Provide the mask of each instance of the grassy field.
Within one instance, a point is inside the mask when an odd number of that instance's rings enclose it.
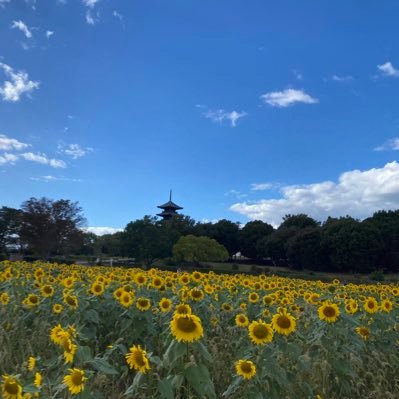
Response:
[[[346,399],[394,399],[399,397],[399,289],[398,283],[343,284],[337,279],[328,282],[276,276],[277,270],[270,270],[271,275],[227,274],[168,271],[52,264],[46,263],[2,262],[0,266],[0,397],[7,399],[27,399],[36,397],[50,399],[80,398],[85,399],[153,398],[166,399],[240,398],[271,399]]]

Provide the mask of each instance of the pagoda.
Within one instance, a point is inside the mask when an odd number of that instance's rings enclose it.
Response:
[[[184,209],[173,202],[172,201],[172,190],[170,190],[170,196],[169,201],[162,205],[158,206],[156,206],[164,211],[156,215],[159,216],[163,218],[163,220],[170,220],[173,216],[177,215],[177,210],[179,210]]]

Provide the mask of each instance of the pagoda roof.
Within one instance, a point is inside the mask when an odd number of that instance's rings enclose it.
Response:
[[[166,203],[162,205],[158,206],[157,207],[161,209],[172,209],[176,210],[183,209],[183,208],[179,206],[170,200]]]

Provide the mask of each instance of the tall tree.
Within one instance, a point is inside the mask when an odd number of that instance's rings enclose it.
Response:
[[[8,253],[10,249],[19,247],[20,242],[19,237],[20,232],[22,215],[22,211],[20,210],[3,206],[0,210],[0,252]]]
[[[123,254],[128,256],[133,257],[142,262],[147,266],[151,265],[156,259],[161,258],[170,257],[172,254],[172,248],[181,235],[175,230],[168,228],[162,221],[160,222],[154,217],[146,215],[143,219],[139,219],[128,224],[125,229],[122,235],[122,248]]]
[[[249,258],[254,259],[258,259],[262,257],[258,251],[257,242],[273,233],[274,229],[271,225],[259,220],[255,220],[247,223],[240,232],[240,236],[239,241],[240,249],[243,255]]]
[[[41,256],[59,255],[63,255],[72,253],[82,246],[83,238],[83,233],[81,229],[86,221],[82,213],[82,209],[77,202],[62,199],[55,201],[43,197],[39,199],[35,198],[31,198],[23,203],[21,208],[23,212],[22,217],[21,232],[20,230],[21,239],[27,246],[30,251]]]

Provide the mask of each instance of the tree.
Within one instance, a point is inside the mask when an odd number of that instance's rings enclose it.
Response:
[[[189,235],[180,238],[173,248],[173,256],[176,261],[198,262],[201,261],[223,261],[228,259],[229,255],[225,247],[217,242],[217,241],[208,237],[197,237],[193,235]]]
[[[306,228],[309,227],[317,227],[321,224],[314,219],[305,214],[298,214],[294,215],[288,214],[283,217],[283,223],[279,226],[279,230],[281,228],[285,228],[294,227],[300,229]]]
[[[83,237],[83,233],[81,229],[85,223],[85,219],[82,214],[82,209],[77,202],[73,202],[69,200],[60,200],[54,201],[43,197],[42,199],[31,198],[22,204],[22,219],[20,235],[22,240],[26,245],[29,251],[41,256],[60,255],[64,255],[72,253],[82,246]]]
[[[148,216],[129,223],[122,234],[121,238],[122,242],[122,249],[123,255],[133,257],[142,262],[147,266],[151,265],[156,259],[168,257],[172,256],[172,248],[181,235],[175,230],[169,228],[161,221],[160,223],[155,217]]]
[[[383,244],[380,233],[373,225],[368,222],[360,222],[348,216],[337,219],[329,217],[322,227],[321,242],[321,246],[324,251],[332,269],[347,272],[369,272],[378,268]]]
[[[239,241],[240,249],[243,255],[249,258],[254,259],[258,259],[262,257],[258,251],[257,246],[258,241],[268,236],[273,233],[274,229],[271,225],[259,220],[255,220],[247,223],[240,232]]]
[[[122,242],[123,232],[117,232],[113,234],[106,234],[96,238],[94,249],[94,253],[106,255],[111,256],[122,256]]]
[[[0,253],[8,253],[10,249],[14,248],[15,249],[20,246],[19,236],[21,225],[22,214],[21,210],[16,209],[3,206],[0,210]]]
[[[367,219],[364,221],[369,223],[376,228],[377,228],[380,233],[383,244],[383,248],[380,259],[380,264],[387,270],[393,272],[399,271],[399,210],[394,211],[379,211],[374,213],[372,217]]]
[[[166,227],[172,230],[173,230],[177,231],[180,235],[184,235],[193,234],[193,233],[195,229],[195,220],[188,216],[181,214],[175,214],[171,219],[167,220],[161,220],[160,223],[161,223]]]
[[[321,254],[322,254],[320,242],[321,238],[321,231],[320,227],[306,227],[296,231],[294,235],[290,237],[286,243],[286,252],[288,259],[289,265],[295,268],[301,269],[306,268],[313,270],[320,270],[323,261]]]

